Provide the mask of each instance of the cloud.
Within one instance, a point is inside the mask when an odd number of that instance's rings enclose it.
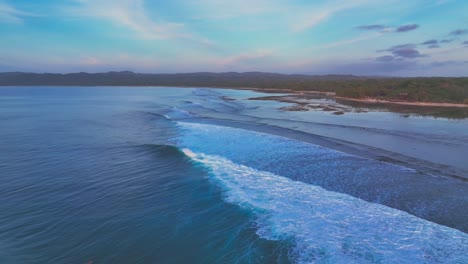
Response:
[[[435,49],[433,48],[438,48],[442,47],[439,45],[442,44],[449,43],[453,41],[453,39],[449,39],[439,40],[441,41],[434,39],[430,39],[432,40],[428,40],[420,44],[428,47],[426,48]]]
[[[299,6],[291,10],[293,15],[292,19],[293,23],[292,28],[294,32],[299,32],[307,30],[327,20],[338,13],[347,10],[365,5],[370,3],[373,1],[365,0],[350,0],[346,1],[328,1],[328,5],[318,6],[311,5],[309,6]]]
[[[392,54],[395,58],[406,59],[412,59],[422,57],[426,57],[426,55],[421,54],[416,48],[416,44],[401,44],[403,45],[398,45],[390,47],[389,49],[377,51],[380,52],[384,51],[391,52]]]
[[[414,44],[408,43],[410,44],[405,44],[397,45],[393,46],[386,50],[382,50],[385,51],[389,51],[391,52],[396,50],[405,49],[411,49],[416,48],[416,45]]]
[[[455,39],[444,39],[439,42],[441,43],[449,43],[453,41]]]
[[[454,36],[458,36],[468,34],[468,29],[458,29],[456,30],[455,30],[451,32],[450,31],[450,35]]]
[[[185,4],[192,10],[194,19],[211,21],[214,20],[224,20],[243,19],[247,22],[251,17],[257,22],[263,23],[262,17],[267,16],[271,19],[272,17],[293,32],[297,33],[308,30],[328,20],[340,12],[346,10],[371,3],[371,0],[343,0],[321,1],[306,1],[268,0],[258,0],[254,1],[246,0],[227,1],[215,0],[190,0]],[[271,27],[271,22],[266,24]]]
[[[425,56],[421,54],[420,53],[418,50],[410,48],[405,48],[407,49],[399,49],[391,52],[396,56],[406,58],[415,58],[421,57]]]
[[[5,2],[0,2],[0,22],[15,23],[22,23],[25,16],[26,17],[30,17],[37,16],[35,14],[19,10]]]
[[[394,27],[381,24],[368,24],[370,25],[365,25],[357,26],[356,29],[362,30],[375,31],[379,31],[384,33],[388,33],[392,32],[401,33],[411,31],[416,29],[420,26],[416,24],[410,24]]]
[[[444,67],[450,65],[463,65],[464,63],[463,61],[447,60],[445,61],[435,61],[431,63],[430,62],[430,66],[437,67]]]
[[[468,45],[468,41],[464,41],[463,43],[464,45]]]
[[[433,40],[429,40],[422,43],[422,45],[433,45],[438,44],[438,40],[432,39]]]
[[[271,59],[273,54],[271,51],[266,51],[263,50],[259,51],[239,54],[221,59],[219,63],[218,64],[225,67],[228,66],[233,67],[231,66],[249,65],[256,64],[263,61]]]
[[[275,12],[284,8],[280,3],[274,1],[266,0],[249,1],[249,0],[226,1],[212,0],[197,0],[195,1],[186,1],[186,5],[192,10],[195,15],[195,19],[202,19],[217,20],[237,18],[245,16],[256,16],[267,13]]]
[[[319,48],[325,48],[327,49],[341,46],[345,45],[349,45],[354,43],[361,42],[367,40],[376,38],[382,35],[381,33],[375,33],[371,34],[368,34],[349,39],[337,41],[335,42],[329,43],[325,45],[318,47]]]
[[[387,56],[382,56],[378,57],[375,59],[376,61],[385,62],[389,62],[395,60],[395,57],[391,55],[385,55]]]
[[[303,19],[302,18],[300,22],[294,24],[292,28],[293,28],[293,31],[297,32],[304,31],[313,27],[326,20],[332,15],[333,11],[329,11],[325,10],[310,15],[306,15],[310,17],[309,18]]]
[[[386,61],[385,63],[381,61],[359,61],[355,62],[341,63],[329,65],[321,65],[312,73],[319,74],[351,74],[363,76],[400,76],[409,70],[417,69],[419,65],[415,61],[397,60],[392,60],[390,61]]]
[[[156,21],[149,17],[145,9],[144,0],[73,0],[77,4],[68,10],[71,15],[81,17],[90,17],[107,21],[119,26],[125,27],[139,34],[142,38],[153,39],[182,39],[192,41],[206,45],[212,45],[213,43],[206,39],[194,36],[186,31],[184,24],[165,21],[161,19]]]
[[[383,30],[387,27],[384,25],[377,24],[373,24],[371,25],[363,25],[356,27],[357,29],[362,30]]]
[[[401,32],[399,33],[411,31],[416,29],[419,28],[419,25],[415,24],[407,24],[409,25],[404,25],[400,26],[397,28],[396,28],[395,32]]]
[[[424,63],[424,61],[397,59],[399,58],[378,60],[372,60],[364,59],[366,60],[342,62],[338,61],[334,63],[325,63],[306,66],[309,74],[351,74],[363,76],[447,76],[452,76],[456,77],[461,76],[466,76],[466,66],[468,62],[465,60],[443,60]]]

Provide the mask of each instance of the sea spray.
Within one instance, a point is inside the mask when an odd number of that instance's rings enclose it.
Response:
[[[275,240],[294,240],[293,258],[300,263],[468,263],[468,236],[460,231],[436,224],[379,204],[371,203],[343,194],[328,191],[319,187],[291,180],[287,178],[241,165],[219,156],[196,153],[188,149],[183,149],[184,154],[207,167],[213,177],[226,192],[226,201],[238,205],[247,210],[252,210],[257,216],[258,235],[264,239]]]

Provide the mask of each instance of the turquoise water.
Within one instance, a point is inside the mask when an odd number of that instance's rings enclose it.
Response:
[[[365,158],[293,139],[296,132],[272,127],[265,115],[278,103],[251,102],[240,100],[255,94],[248,91],[202,89],[138,88],[77,88],[53,87],[31,88],[11,87],[0,90],[0,263],[379,263],[468,263],[467,207],[468,187],[465,181],[427,174],[406,167]],[[282,121],[285,126],[296,119],[304,123],[304,117],[299,115]],[[458,122],[448,124],[454,128],[465,124]],[[239,100],[223,100],[223,94]]]

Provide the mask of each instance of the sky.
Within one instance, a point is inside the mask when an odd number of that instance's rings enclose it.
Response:
[[[72,72],[101,72],[126,70],[147,73],[258,71],[269,72],[311,74],[350,74],[372,76],[468,76],[468,2],[464,0],[333,0],[329,1],[319,0],[139,0],[0,0],[0,72],[14,71],[67,73]]]

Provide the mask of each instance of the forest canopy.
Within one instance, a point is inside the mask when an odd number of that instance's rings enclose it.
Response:
[[[375,98],[385,100],[401,100],[415,102],[468,103],[468,78],[434,77],[402,78],[380,77],[365,77],[349,75],[304,75],[294,74],[290,75],[271,73],[254,72],[238,73],[234,72],[222,73],[207,73],[155,74],[142,74],[125,71],[121,72],[95,73],[45,74],[13,72],[9,73],[0,73],[0,86],[142,86],[176,86],[199,87],[243,88],[274,89],[289,91],[312,91],[335,92],[337,96],[355,98]]]

